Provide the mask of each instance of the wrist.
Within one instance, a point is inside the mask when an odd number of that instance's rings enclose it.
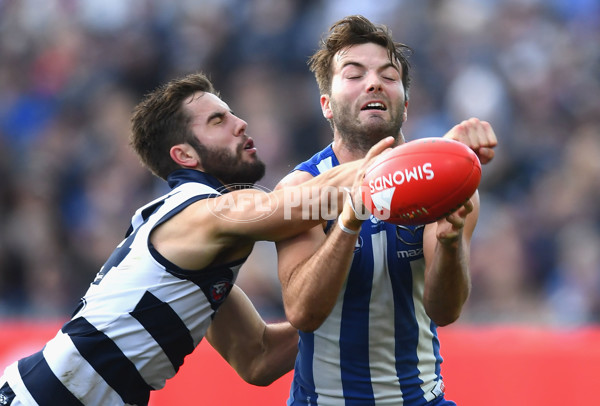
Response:
[[[362,222],[350,221],[346,220],[343,215],[343,213],[338,216],[337,223],[340,229],[347,234],[356,235],[359,233],[361,226]]]

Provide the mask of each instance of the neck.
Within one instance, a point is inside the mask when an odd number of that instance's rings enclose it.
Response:
[[[366,154],[366,152],[352,146],[347,145],[341,138],[337,137],[333,140],[332,148],[337,158],[340,163],[344,163],[354,161],[363,158]]]

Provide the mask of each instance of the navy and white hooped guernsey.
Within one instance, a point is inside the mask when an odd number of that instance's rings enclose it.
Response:
[[[169,262],[155,250],[149,240],[149,235],[154,228],[198,200],[219,195],[222,184],[209,175],[194,170],[182,169],[172,173],[167,179],[172,191],[137,210],[125,239],[114,251],[91,284],[74,315],[42,350],[7,367],[3,375],[18,400],[25,404],[40,405],[147,405],[151,390],[163,388],[166,380],[174,376],[188,354],[200,343],[217,309],[229,293],[245,258],[230,264],[195,271],[182,269]]]
[[[423,226],[410,227],[398,226],[381,221],[372,216],[362,225],[348,277],[339,295],[334,309],[322,325],[312,333],[300,333],[299,350],[288,405],[395,405],[455,405],[443,397],[444,388],[440,371],[442,361],[435,324],[427,315],[422,303],[424,284]],[[339,164],[330,145],[309,160],[298,165],[295,169],[310,172],[314,177]]]

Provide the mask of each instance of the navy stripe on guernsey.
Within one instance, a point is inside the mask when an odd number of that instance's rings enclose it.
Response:
[[[344,395],[347,400],[345,405],[364,405],[364,398],[373,398],[373,392],[369,377],[358,380],[352,375],[357,372],[353,365],[359,365],[363,371],[369,372],[369,352],[355,352],[356,343],[361,343],[361,347],[369,346],[369,330],[363,327],[369,324],[369,311],[356,312],[357,309],[368,309],[370,296],[360,294],[364,291],[370,292],[372,288],[372,267],[363,269],[368,274],[355,272],[348,275],[344,296],[352,299],[343,301],[342,318],[340,329],[340,359],[341,377]],[[363,247],[364,252],[372,251],[369,240],[365,240]],[[358,399],[360,403],[354,403],[353,399]],[[344,354],[353,354],[349,357],[345,357]]]
[[[314,376],[311,371],[313,371],[313,357],[302,357],[298,356],[296,359],[294,369],[294,380],[290,389],[290,399],[294,399],[300,401],[302,405],[317,405],[317,397]],[[305,334],[299,344],[299,347],[308,354],[314,354],[314,334]],[[306,391],[301,390],[306,387]],[[290,401],[288,400],[288,406]]]
[[[193,351],[194,345],[192,337],[188,334],[181,334],[188,329],[171,307],[157,298],[151,292],[146,292],[135,308],[130,314],[140,322],[140,323],[161,347],[177,371],[183,363],[185,356]]]
[[[37,403],[41,405],[82,406],[82,404],[71,392],[66,389],[58,378],[54,374],[40,351],[18,361],[18,370],[24,383]]]
[[[121,397],[125,403],[136,405],[144,405],[148,403],[151,387],[147,385],[132,362],[128,359],[112,340],[82,317],[66,323],[62,328],[62,332],[68,335],[79,352],[88,362]]]
[[[396,347],[396,368],[399,378],[406,376],[412,376],[417,377],[419,372],[417,368],[418,360],[416,351],[407,353],[406,348],[417,348],[419,336],[419,326],[415,316],[415,312],[412,288],[414,284],[412,274],[408,272],[389,272],[394,301],[399,307],[412,310],[409,312],[394,312],[395,335]],[[402,393],[405,400],[415,398],[422,397],[423,393],[420,387],[421,381],[416,378],[408,383],[404,380],[400,381]],[[397,253],[388,251],[387,256],[388,263],[392,263],[397,260],[393,256]],[[387,239],[396,238],[395,234],[390,236],[388,232]],[[393,242],[388,242],[388,247]]]

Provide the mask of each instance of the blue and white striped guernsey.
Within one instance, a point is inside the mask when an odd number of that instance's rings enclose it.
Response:
[[[455,405],[443,398],[443,386],[440,368],[442,362],[435,325],[427,315],[422,303],[424,284],[423,226],[412,227],[396,226],[372,217],[363,224],[356,246],[350,272],[332,312],[321,326],[313,333],[300,333],[299,350],[288,405],[395,405]],[[294,169],[308,172],[315,176],[339,164],[331,145],[299,165]]]
[[[188,354],[200,343],[217,309],[229,293],[245,258],[227,265],[207,268],[200,272],[181,269],[169,262],[157,252],[149,241],[150,231],[197,200],[221,194],[217,191],[222,185],[214,178],[196,170],[183,169],[173,172],[168,181],[172,191],[137,210],[126,237],[109,258],[89,287],[73,317],[42,350],[7,367],[4,377],[18,398],[26,404],[55,405],[147,405],[151,390],[163,388],[166,380],[174,376]]]

